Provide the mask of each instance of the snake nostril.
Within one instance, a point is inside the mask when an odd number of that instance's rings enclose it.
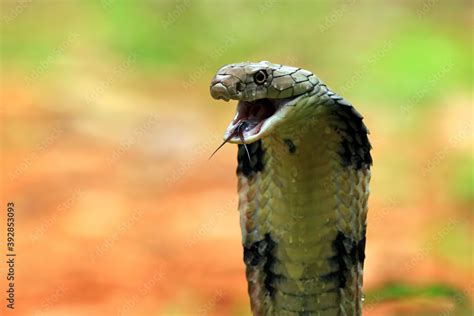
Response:
[[[241,82],[237,82],[236,86],[236,90],[239,91],[243,91],[245,89],[245,85]]]

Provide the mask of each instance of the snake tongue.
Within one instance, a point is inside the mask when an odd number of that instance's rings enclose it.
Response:
[[[237,108],[237,114],[229,126],[226,132],[226,139],[230,136],[230,142],[244,142],[246,138],[258,134],[264,122],[276,112],[277,108],[269,99],[261,99],[253,101],[239,101]],[[236,130],[239,133],[235,133]]]
[[[233,138],[238,137],[242,143],[243,143],[248,156],[250,162],[250,154],[245,144],[245,141],[243,133],[244,130],[248,130],[252,123],[245,120],[241,120],[228,136],[224,139],[223,143],[214,151],[208,159],[211,159],[214,155],[219,149]],[[252,129],[251,127],[250,130]]]

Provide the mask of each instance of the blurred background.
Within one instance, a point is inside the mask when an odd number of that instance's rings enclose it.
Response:
[[[221,65],[234,62],[266,60],[309,69],[356,106],[370,128],[374,162],[369,213],[365,274],[365,315],[471,315],[473,295],[473,136],[474,120],[472,103],[473,5],[471,1],[426,0],[422,1],[226,1],[24,0],[1,0],[1,206],[13,200],[16,212],[16,309],[5,314],[21,315],[250,315],[242,257],[236,188],[236,147],[228,144],[208,162],[209,155],[220,144],[225,129],[234,114],[235,104],[213,101],[209,95],[209,81]],[[0,219],[2,254],[6,232],[6,215]],[[6,264],[0,264],[2,294],[6,289]],[[3,296],[1,310],[6,310]]]

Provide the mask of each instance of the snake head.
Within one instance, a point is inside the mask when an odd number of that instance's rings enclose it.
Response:
[[[229,125],[223,138],[232,143],[251,143],[271,133],[283,122],[299,98],[311,91],[319,82],[318,78],[308,71],[303,69],[263,61],[258,63],[246,62],[226,65],[219,69],[217,73],[211,81],[210,92],[213,99],[234,100],[238,100],[237,113]]]

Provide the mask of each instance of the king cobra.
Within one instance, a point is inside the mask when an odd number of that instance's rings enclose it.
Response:
[[[362,315],[362,290],[370,173],[372,162],[368,132],[362,117],[351,104],[332,91],[317,77],[308,70],[263,61],[258,63],[246,62],[222,66],[212,80],[210,90],[213,99],[238,100],[236,115],[229,125],[224,136],[225,142],[238,144],[237,168],[240,221],[248,290],[253,315]]]

